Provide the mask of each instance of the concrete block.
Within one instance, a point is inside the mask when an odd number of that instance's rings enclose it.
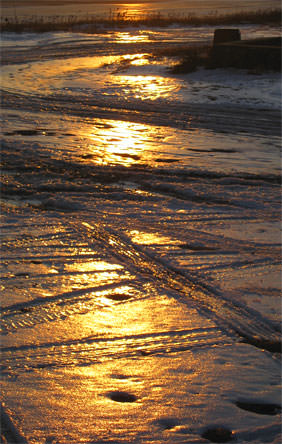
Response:
[[[241,34],[239,29],[216,29],[214,33],[214,39],[213,44],[215,45],[227,42],[238,41],[242,40],[241,39]]]

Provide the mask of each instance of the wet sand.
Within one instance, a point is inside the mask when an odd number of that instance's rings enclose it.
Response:
[[[55,65],[65,66],[66,51],[89,56],[89,46],[52,41],[43,47],[40,39],[40,50],[25,48],[23,56],[8,49],[10,59],[16,66],[6,73],[7,82],[3,98],[5,128],[3,150],[5,193],[2,216],[3,256],[3,322],[2,351],[3,399],[14,424],[5,419],[7,444],[26,442],[18,435],[17,426],[30,444],[115,442],[120,443],[160,442],[170,444],[220,439],[242,442],[278,442],[281,380],[278,360],[269,345],[277,344],[280,335],[275,326],[279,316],[277,278],[281,261],[276,233],[280,215],[279,187],[270,162],[270,148],[276,153],[273,134],[279,126],[277,109],[261,112],[262,105],[251,110],[243,107],[224,109],[211,103],[186,107],[166,106],[156,100],[144,108],[144,100],[112,103],[123,86],[108,83],[110,96],[96,97],[99,84],[96,70],[105,84],[105,67],[76,65],[68,74],[72,89],[79,75],[78,89],[48,90],[48,86],[67,80]],[[23,89],[45,78],[45,83],[35,91]],[[196,135],[206,128],[206,132],[202,140]],[[186,158],[191,159],[185,171],[183,167]],[[40,69],[34,71],[37,56]],[[159,83],[152,83],[151,93]]]

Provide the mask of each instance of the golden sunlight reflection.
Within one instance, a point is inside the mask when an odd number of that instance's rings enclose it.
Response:
[[[95,292],[95,302],[99,308],[105,308],[98,312],[95,310],[91,310],[78,320],[80,323],[80,329],[85,332],[85,336],[88,336],[94,328],[95,333],[106,334],[114,338],[119,337],[120,339],[116,345],[118,348],[117,353],[119,353],[122,344],[127,344],[127,350],[131,342],[135,350],[139,347],[144,346],[142,338],[138,339],[137,335],[142,335],[146,332],[154,333],[167,328],[163,321],[165,314],[168,309],[177,316],[174,301],[170,301],[166,296],[162,295],[157,303],[146,296],[155,292],[154,287],[148,287],[147,292],[144,288],[141,293],[133,287],[121,284],[118,289],[114,288]],[[109,350],[115,346],[115,342],[108,344]],[[133,334],[132,341],[126,337]],[[146,346],[150,345],[150,340]]]
[[[130,62],[131,65],[140,66],[142,66],[148,64],[147,54],[146,54],[140,53],[142,54],[129,54],[122,57],[121,61],[126,61]]]
[[[78,262],[71,264],[65,264],[65,270],[72,273],[68,277],[68,285],[71,284],[72,288],[78,289],[87,286],[91,287],[94,286],[115,283],[119,283],[126,279],[130,279],[131,276],[129,272],[124,271],[122,266],[118,264],[114,264],[103,261],[90,261],[88,262],[84,262],[82,263]]]
[[[31,64],[21,65],[10,65],[4,66],[1,70],[1,74],[2,86],[8,88],[14,88],[26,91],[36,91],[42,94],[49,94],[61,88],[67,88],[74,85],[77,81],[80,86],[84,84],[102,65],[111,65],[117,62],[121,58],[118,56],[100,56],[98,57],[88,56],[86,57],[76,57],[64,59],[64,63],[59,59],[45,61],[35,62]]]
[[[149,100],[153,101],[162,98],[169,98],[172,92],[176,92],[180,89],[180,85],[172,79],[154,75],[120,75],[119,82],[121,89],[121,94],[129,93],[136,99]]]
[[[151,156],[150,143],[154,132],[154,128],[147,125],[123,121],[107,121],[107,124],[94,126],[89,134],[81,134],[85,137],[90,138],[91,144],[88,148],[93,154],[97,154],[96,162],[103,164],[121,164],[125,166],[129,166],[142,160],[149,161]]]
[[[90,273],[83,273],[78,277],[77,275],[73,276],[69,276],[68,283],[72,285],[72,289],[74,287],[73,283],[77,289],[82,287],[89,286],[94,286],[107,284],[118,283],[125,279],[130,279],[130,273],[121,274],[117,272],[103,272],[95,273],[88,274]]]
[[[158,62],[150,60],[147,53],[135,53],[122,56],[93,56],[66,58],[63,63],[59,60],[52,60],[35,62],[29,65],[10,65],[4,66],[1,72],[2,83],[3,87],[16,89],[27,92],[36,92],[42,94],[56,94],[59,90],[71,98],[75,95],[86,94],[89,98],[89,90],[94,98],[100,93],[104,98],[115,96],[117,100],[128,101],[136,99],[144,101],[151,101],[160,99],[170,98],[171,94],[179,91],[182,86],[181,82],[173,78],[160,75],[151,67]],[[136,39],[141,36],[129,36],[127,37]],[[104,74],[101,76],[101,69]]]
[[[138,244],[147,245],[152,245],[156,244],[159,245],[168,244],[172,244],[174,245],[181,242],[168,236],[161,235],[157,233],[149,232],[144,232],[136,230],[132,230],[129,234],[133,242]]]
[[[117,43],[139,43],[149,41],[149,36],[140,32],[137,34],[132,35],[130,32],[119,32],[115,34],[115,36]]]
[[[80,272],[82,271],[87,272],[94,271],[92,272],[99,271],[109,271],[114,270],[123,269],[123,266],[119,264],[114,264],[103,261],[90,261],[88,262],[79,262],[68,264],[67,262],[65,265],[65,269],[68,271],[76,271]]]

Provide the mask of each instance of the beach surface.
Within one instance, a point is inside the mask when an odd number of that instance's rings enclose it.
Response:
[[[170,50],[180,44],[195,45],[211,43],[214,30],[210,27],[174,27],[167,29],[110,29],[92,35],[86,32],[2,33],[2,160],[1,229],[2,251],[1,274],[2,329],[1,338],[1,383],[6,429],[2,430],[4,441],[11,442],[11,433],[29,444],[153,443],[158,444],[229,442],[260,444],[281,442],[281,352],[280,147],[280,73],[200,69],[189,74],[175,75],[170,69],[177,61]],[[241,30],[243,38],[279,35],[280,30],[269,26],[242,25]],[[167,57],[157,56],[157,50],[167,51]]]

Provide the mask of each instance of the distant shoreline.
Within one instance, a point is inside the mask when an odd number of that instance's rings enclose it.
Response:
[[[187,26],[225,26],[245,24],[258,24],[272,26],[280,26],[281,22],[281,8],[274,10],[249,12],[243,11],[231,14],[224,14],[188,15],[175,13],[174,15],[170,15],[147,11],[140,12],[135,14],[130,11],[124,10],[111,10],[103,15],[93,15],[89,14],[81,15],[31,16],[20,17],[16,15],[11,17],[1,16],[1,32],[39,32],[62,31],[71,32],[75,30],[83,32],[94,33],[99,32],[103,29],[120,29],[128,27],[132,27],[137,28],[141,26],[158,27],[167,27],[172,25]]]
[[[38,8],[39,7],[51,6],[56,5],[70,5],[74,4],[80,6],[85,4],[90,5],[110,3],[113,4],[136,4],[136,0],[128,0],[124,1],[120,0],[83,0],[79,1],[75,0],[42,0],[40,6],[38,6],[38,0],[21,0],[23,1],[18,0],[12,1],[4,0],[0,3],[2,8],[9,8],[11,9],[16,7],[17,8],[33,6]],[[158,2],[160,0],[142,0],[137,2],[142,4]]]
[[[266,2],[262,0],[252,0],[247,3],[242,0],[238,0],[232,3],[226,0],[176,0],[172,3],[168,0],[99,0],[41,0],[39,5],[37,0],[2,0],[1,5],[1,15],[3,21],[3,17],[41,17],[62,16],[66,17],[72,15],[78,16],[87,15],[107,15],[110,10],[118,10],[122,12],[126,11],[131,15],[138,15],[146,13],[159,13],[169,15],[204,15],[217,13],[220,14],[230,14],[241,11],[248,11],[278,9],[282,6],[279,0],[273,0]]]

